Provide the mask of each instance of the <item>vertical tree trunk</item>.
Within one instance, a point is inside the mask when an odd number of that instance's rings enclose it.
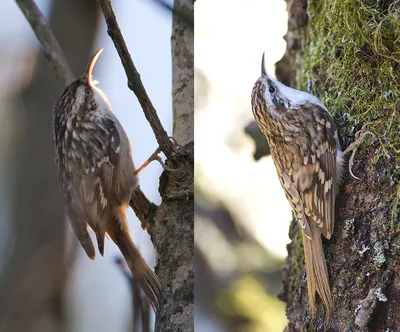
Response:
[[[65,277],[64,254],[65,222],[64,211],[55,170],[52,131],[52,108],[63,87],[57,81],[53,70],[39,49],[39,57],[32,81],[22,92],[21,96],[16,96],[13,118],[18,125],[14,128],[13,154],[11,164],[13,182],[11,196],[11,227],[14,240],[13,253],[1,277],[0,318],[0,331],[61,331],[63,327],[63,289]],[[50,22],[54,32],[60,42],[73,69],[78,73],[85,65],[90,54],[96,31],[98,16],[95,1],[54,1]]]
[[[308,304],[302,242],[297,225],[292,225],[290,235],[292,242],[288,246],[288,256],[281,298],[287,302],[288,331],[346,331],[355,330],[359,327],[372,331],[397,331],[400,326],[400,291],[399,238],[400,154],[399,78],[400,66],[400,6],[398,1],[378,1],[356,0],[342,1],[288,0],[289,19],[286,54],[277,65],[277,75],[280,80],[293,87],[310,92],[320,98],[334,116],[339,127],[343,149],[353,140],[355,133],[365,124],[375,137],[368,136],[357,152],[352,172],[362,180],[357,180],[349,176],[346,165],[340,193],[336,202],[336,219],[333,237],[324,244],[334,303],[334,308],[328,323],[324,323],[323,306],[319,300],[317,316],[312,319]]]
[[[175,0],[174,9],[172,44],[173,72],[173,107],[174,121],[173,136],[182,147],[177,152],[168,162],[171,167],[179,163],[186,166],[174,172],[164,172],[161,177],[159,189],[162,199],[162,203],[156,213],[154,226],[149,230],[158,253],[158,266],[157,271],[164,288],[164,301],[161,308],[156,317],[156,331],[182,331],[189,332],[194,330],[194,271],[193,267],[194,259],[194,197],[193,193],[194,171],[194,140],[193,136],[194,126],[194,49],[193,26],[182,20],[176,12],[184,13],[186,17],[193,17],[193,2],[189,0]]]

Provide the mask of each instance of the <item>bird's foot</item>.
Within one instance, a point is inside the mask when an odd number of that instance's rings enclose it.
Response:
[[[163,161],[159,155],[162,152],[160,147],[158,147],[152,155],[135,171],[135,175],[137,175],[153,161],[158,161],[161,165],[163,169],[167,171],[172,172],[179,170],[179,167],[178,169],[174,169],[167,166]],[[173,137],[169,137],[171,140],[173,144],[174,151],[178,151],[181,147],[176,141]]]
[[[343,151],[342,155],[344,156],[350,152],[352,152],[352,153],[349,160],[349,172],[352,177],[358,180],[360,180],[360,178],[359,178],[353,174],[352,169],[354,162],[355,155],[359,146],[364,140],[366,135],[371,134],[369,135],[376,136],[371,132],[366,130],[366,126],[369,124],[364,124],[361,129],[355,135],[355,141],[351,144]]]

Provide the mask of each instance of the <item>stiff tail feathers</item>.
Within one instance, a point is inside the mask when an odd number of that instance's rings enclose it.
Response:
[[[139,285],[153,309],[156,312],[161,302],[162,296],[161,284],[157,276],[148,265],[133,242],[129,234],[124,232],[122,236],[122,234],[116,238],[112,236],[113,239],[121,251],[134,277],[134,279]]]
[[[135,268],[131,268],[132,272],[135,276],[135,279],[138,283],[140,287],[144,292],[149,303],[152,307],[155,313],[159,306],[162,297],[161,286],[160,282],[157,276],[142,258],[142,260],[137,259],[133,264],[137,264]]]
[[[320,232],[313,227],[312,228],[312,240],[309,239],[302,229],[307,276],[308,294],[310,305],[314,315],[316,311],[315,294],[317,291],[326,309],[326,318],[328,318],[333,306],[333,303],[330,289],[328,272],[327,269],[326,262],[323,250]]]

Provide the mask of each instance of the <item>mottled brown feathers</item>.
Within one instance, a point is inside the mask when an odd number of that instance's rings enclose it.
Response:
[[[321,234],[330,239],[334,228],[335,200],[337,193],[341,160],[336,126],[331,116],[323,104],[315,97],[307,93],[292,89],[273,79],[264,73],[255,83],[252,93],[252,109],[256,121],[269,142],[271,153],[281,185],[292,208],[294,214],[302,229],[304,241],[310,305],[315,312],[315,292],[319,293],[328,313],[332,308],[332,301],[329,284],[328,274],[321,244]]]
[[[113,241],[118,245],[136,279],[155,310],[158,306],[161,299],[161,286],[157,277],[144,260],[135,246],[130,236],[126,216],[127,210],[137,184],[136,170],[132,160],[129,140],[122,126],[113,113],[103,93],[96,87],[91,79],[91,71],[100,52],[98,51],[83,76],[69,85],[64,91],[56,103],[53,110],[53,126],[57,165],[59,181],[69,219],[74,232],[85,251],[91,259],[95,259],[95,250],[87,229],[88,225],[95,233],[100,254],[103,255],[105,234],[108,233]]]

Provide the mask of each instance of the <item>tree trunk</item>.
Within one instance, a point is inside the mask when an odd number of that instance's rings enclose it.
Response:
[[[193,27],[177,13],[182,13],[186,17],[193,17],[193,2],[189,0],[175,0],[174,11],[172,41],[173,75],[173,107],[174,121],[173,136],[181,146],[168,162],[169,166],[180,165],[185,165],[174,172],[164,172],[160,179],[159,191],[162,198],[162,204],[158,207],[154,221],[154,225],[149,231],[158,254],[158,264],[157,271],[163,286],[164,301],[156,318],[156,331],[182,331],[187,332],[194,331],[194,232],[194,140],[193,136],[194,128],[194,108],[194,48]]]
[[[357,0],[342,1],[288,0],[289,25],[286,37],[287,49],[283,58],[277,65],[277,77],[286,84],[318,96],[334,116],[339,127],[343,149],[353,141],[356,132],[365,124],[375,137],[369,135],[358,149],[352,172],[362,180],[356,180],[349,175],[346,164],[340,193],[336,202],[335,230],[330,241],[323,240],[334,303],[334,308],[328,323],[324,323],[324,311],[320,300],[317,314],[313,319],[308,304],[302,241],[298,225],[292,224],[290,235],[292,241],[289,245],[281,297],[287,304],[287,314],[289,321],[286,331],[348,331],[361,329],[371,331],[397,331],[400,326],[400,252],[399,221],[400,129],[399,105],[400,91],[399,79],[400,65],[400,6],[398,0],[379,1]]]

